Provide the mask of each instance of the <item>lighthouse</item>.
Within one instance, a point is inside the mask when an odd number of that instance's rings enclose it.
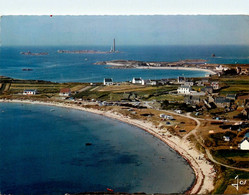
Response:
[[[115,52],[115,39],[114,37],[113,44],[113,52]]]

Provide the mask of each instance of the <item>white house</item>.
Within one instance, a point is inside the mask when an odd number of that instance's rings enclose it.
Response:
[[[71,95],[71,91],[70,88],[62,88],[60,91],[59,95],[62,96],[66,96],[67,97]]]
[[[178,94],[190,94],[192,89],[191,86],[180,86],[177,90]]]
[[[38,90],[29,89],[31,90],[25,90],[23,91],[23,95],[36,95],[37,91]]]
[[[111,78],[104,78],[103,84],[106,85],[113,85],[113,79]]]
[[[182,114],[182,110],[173,110],[178,114]]]
[[[160,113],[160,118],[169,119],[171,120],[174,119],[173,116],[169,115],[166,115],[162,113],[161,115]]]
[[[228,136],[223,136],[224,141],[229,142],[230,141],[230,137]]]
[[[150,80],[142,80],[142,83],[140,84],[145,85],[156,85],[157,83],[158,82],[148,79]]]
[[[133,78],[132,81],[133,84],[142,84],[142,78],[141,77],[139,78]]]
[[[219,82],[215,81],[217,82],[211,82],[211,86],[212,86],[214,90],[220,89],[220,87]]]
[[[185,81],[184,84],[184,86],[193,86],[194,84],[194,82],[190,81]]]
[[[244,138],[246,139],[243,139],[241,143],[238,145],[241,150],[249,150],[249,143],[248,138]]]
[[[216,67],[216,70],[220,71],[224,71],[228,70],[228,67],[227,67],[220,65]]]

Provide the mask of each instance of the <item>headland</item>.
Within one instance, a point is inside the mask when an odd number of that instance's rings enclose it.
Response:
[[[216,68],[217,64],[208,64],[207,65],[206,60],[200,59],[189,59],[185,60],[182,60],[174,62],[165,62],[149,61],[151,62],[145,61],[125,60],[119,60],[103,61],[97,62],[94,64],[99,65],[106,65],[111,66],[107,68],[116,69],[125,69],[129,68],[144,69],[173,69],[186,70],[190,70],[197,71],[195,70],[205,71],[211,74],[217,74]]]

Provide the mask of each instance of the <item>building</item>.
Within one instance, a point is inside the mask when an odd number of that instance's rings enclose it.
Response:
[[[191,86],[182,86],[178,87],[177,91],[179,95],[180,94],[190,94],[192,89]]]
[[[230,137],[228,136],[223,136],[224,141],[229,142],[230,142]]]
[[[193,86],[194,84],[194,82],[190,81],[185,81],[183,85],[186,86]]]
[[[160,118],[162,118],[172,120],[174,119],[173,116],[169,115],[166,115],[162,113],[161,115],[160,113]]]
[[[229,68],[222,65],[220,65],[216,67],[216,70],[219,71],[227,71],[228,69]]]
[[[109,86],[109,85],[113,85],[113,79],[111,78],[104,78],[103,84]]]
[[[215,103],[217,107],[222,108],[231,106],[230,105],[230,100],[224,97],[216,97],[214,103]]]
[[[182,110],[173,110],[178,114],[182,114]]]
[[[249,150],[249,141],[247,137],[246,138],[245,137],[239,145],[238,144],[239,149],[244,150]]]
[[[116,51],[115,38],[113,40],[113,48],[112,46],[110,52],[113,53],[117,52]]]
[[[237,96],[236,94],[228,94],[226,97],[227,99],[232,100],[236,100]]]
[[[142,78],[141,77],[139,78],[133,78],[132,81],[133,84],[142,84]]]
[[[38,90],[29,89],[28,90],[24,90],[23,93],[23,95],[36,95],[37,91]]]
[[[142,80],[142,83],[140,84],[145,85],[157,85],[157,82],[153,80],[149,80],[151,79],[147,80]]]
[[[59,95],[62,96],[66,96],[67,97],[71,95],[71,91],[70,88],[62,88],[60,91]]]
[[[184,83],[186,79],[184,78],[186,77],[178,77],[177,82],[180,83]]]
[[[198,86],[204,86],[204,82],[201,80],[199,80],[194,83]]]
[[[201,96],[195,96],[189,95],[191,96],[185,96],[184,101],[184,103],[189,104],[194,104],[192,105],[199,104],[201,102],[200,97]]]
[[[158,84],[161,85],[166,85],[170,83],[169,80],[170,79],[162,79],[158,81]]]
[[[248,75],[249,73],[249,69],[247,68],[242,68],[240,74],[241,75]]]
[[[214,90],[216,90],[220,89],[220,87],[219,82],[215,81],[216,82],[211,82],[211,86],[212,86]]]
[[[213,87],[209,86],[207,86],[201,89],[201,90],[206,93],[211,94],[213,93]]]

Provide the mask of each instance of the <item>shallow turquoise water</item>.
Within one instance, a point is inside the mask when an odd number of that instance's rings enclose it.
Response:
[[[93,191],[105,191],[110,188],[117,192],[175,193],[184,192],[192,183],[195,177],[192,170],[185,160],[165,144],[141,129],[121,122],[98,115],[76,110],[56,107],[26,104],[6,103],[0,103],[0,154],[1,158],[0,163],[0,189],[1,193],[21,194],[60,194]],[[92,145],[86,147],[86,143],[92,143]]]

